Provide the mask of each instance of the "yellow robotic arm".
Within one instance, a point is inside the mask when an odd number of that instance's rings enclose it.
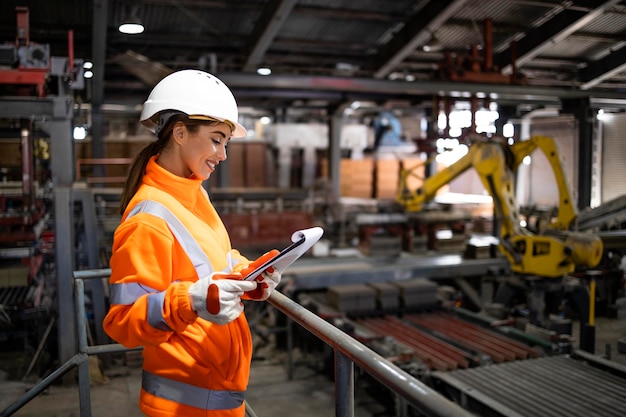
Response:
[[[476,170],[485,188],[492,197],[496,219],[499,226],[498,236],[500,250],[509,261],[513,271],[523,274],[547,277],[558,277],[574,271],[577,266],[593,267],[598,264],[602,255],[602,242],[598,237],[587,233],[580,233],[569,230],[577,215],[554,141],[550,137],[536,136],[529,140],[517,143],[511,146],[493,141],[479,141],[472,144],[467,154],[454,164],[426,179],[421,187],[414,192],[407,190],[406,181],[402,180],[397,200],[407,211],[420,211],[425,203],[433,199],[438,190],[471,167]],[[538,148],[542,149],[548,158],[553,169],[559,190],[559,207],[557,219],[542,234],[533,234],[520,225],[520,217],[515,198],[514,177],[515,171],[524,158]]]
[[[534,152],[537,148],[541,149],[547,158],[552,168],[558,189],[559,197],[559,202],[557,216],[551,225],[551,229],[566,230],[570,229],[578,214],[570,193],[571,189],[563,170],[556,144],[552,137],[540,136],[533,136],[528,140],[517,142],[509,147],[514,159],[511,169],[515,171],[522,162],[524,158]]]

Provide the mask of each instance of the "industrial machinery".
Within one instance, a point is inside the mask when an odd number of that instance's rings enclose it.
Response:
[[[573,203],[554,140],[545,136],[534,136],[528,140],[515,143],[511,145],[492,139],[478,137],[469,147],[468,153],[455,163],[426,179],[421,187],[411,191],[407,186],[407,173],[401,175],[401,183],[395,200],[409,212],[417,212],[423,209],[425,204],[434,198],[439,189],[469,169],[474,168],[493,200],[496,227],[494,229],[499,239],[499,249],[511,264],[511,270],[517,273],[542,277],[557,278],[573,272],[577,266],[592,268],[598,264],[602,256],[603,248],[601,239],[590,233],[584,233],[573,230],[577,216],[577,210]],[[538,147],[546,156],[554,172],[559,194],[559,202],[556,216],[550,223],[536,233],[531,232],[520,224],[521,220],[514,193],[514,176],[516,170],[526,156],[534,152]]]
[[[60,359],[64,360],[75,351],[75,339],[72,327],[74,310],[71,304],[73,284],[71,278],[75,260],[67,255],[80,245],[74,238],[73,213],[71,209],[77,194],[71,189],[74,177],[73,166],[67,161],[73,157],[72,122],[75,92],[84,88],[83,61],[73,57],[73,32],[68,30],[68,57],[51,56],[50,46],[31,41],[29,30],[29,11],[27,7],[16,7],[17,23],[16,38],[0,45],[0,96],[2,103],[0,110],[3,160],[0,196],[0,260],[4,274],[0,296],[0,339],[4,340],[3,349],[17,347],[32,359],[26,378],[37,362],[41,364],[41,374],[55,358],[47,354],[55,349],[44,349],[47,343],[58,342]],[[101,297],[103,305],[102,286],[94,285],[91,299],[96,303]],[[46,318],[50,321],[45,331],[39,328]],[[55,326],[59,337],[49,337]]]
[[[30,41],[29,32],[29,13],[27,7],[17,7],[17,32],[15,44],[6,43],[0,46],[0,66],[7,67],[0,72],[0,80],[3,85],[10,85],[15,87],[19,87],[18,91],[22,91],[30,86],[35,88],[37,96],[41,97],[45,95],[45,85],[51,65],[49,44],[40,44]]]

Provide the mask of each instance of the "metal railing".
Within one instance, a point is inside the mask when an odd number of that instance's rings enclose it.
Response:
[[[7,417],[12,415],[45,390],[54,382],[77,367],[80,410],[80,417],[91,417],[91,398],[88,356],[110,353],[115,353],[141,349],[129,349],[119,344],[88,346],[87,323],[87,318],[85,310],[85,302],[84,279],[101,278],[110,276],[110,269],[74,271],[74,296],[77,321],[78,352],[48,376],[36,384],[16,401],[11,404],[4,410],[0,412],[0,417]]]
[[[269,299],[269,303],[286,315],[291,320],[297,323],[333,348],[335,368],[335,417],[353,417],[355,393],[354,386],[354,364],[359,367],[423,414],[432,417],[474,417],[471,413],[452,401],[446,398],[394,364],[334,326],[276,290]],[[129,349],[119,344],[88,346],[85,307],[84,280],[110,276],[110,269],[74,271],[75,304],[77,321],[78,353],[51,374],[34,386],[21,397],[0,413],[0,417],[9,417],[42,392],[55,381],[76,367],[78,368],[78,386],[81,417],[91,417],[91,399],[88,356],[142,349]]]

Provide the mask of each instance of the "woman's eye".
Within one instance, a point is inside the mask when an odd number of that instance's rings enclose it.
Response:
[[[216,145],[220,145],[221,144],[221,140],[219,139],[212,139],[212,140]]]

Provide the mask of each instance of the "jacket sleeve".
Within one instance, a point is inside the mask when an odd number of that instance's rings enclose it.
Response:
[[[140,214],[119,226],[115,233],[112,255],[110,263],[112,273],[110,278],[111,290],[109,311],[104,320],[103,326],[108,335],[117,342],[127,347],[133,347],[159,344],[168,340],[174,332],[181,332],[197,319],[196,313],[192,310],[188,294],[188,286],[197,279],[194,269],[179,264],[183,262],[191,263],[186,258],[174,256],[177,243],[162,220],[154,218],[145,219],[145,215]],[[174,277],[174,271],[183,275]],[[139,216],[144,217],[141,222],[137,221]]]
[[[247,268],[251,261],[250,261],[245,257],[237,250],[233,249],[229,251],[232,258],[234,266],[233,265],[232,272],[240,272],[244,269]]]

